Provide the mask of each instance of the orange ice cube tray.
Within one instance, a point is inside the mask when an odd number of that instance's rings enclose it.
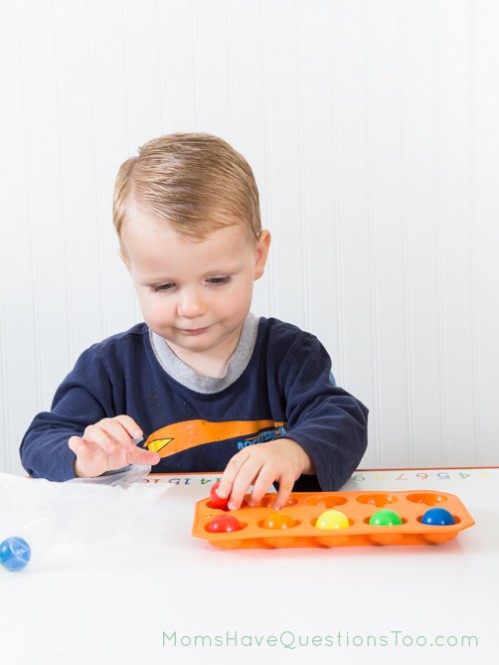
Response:
[[[207,540],[214,546],[224,549],[252,548],[309,547],[327,547],[373,545],[417,545],[440,544],[455,538],[458,532],[473,525],[475,521],[457,496],[443,492],[414,490],[401,492],[372,491],[354,492],[292,493],[286,505],[279,512],[291,516],[295,522],[294,526],[280,529],[270,529],[263,526],[265,519],[272,513],[276,494],[267,494],[257,507],[250,507],[245,500],[239,510],[226,511],[210,507],[210,497],[197,501],[192,532],[194,536]],[[321,529],[315,526],[316,519],[327,510],[339,510],[348,518],[349,526],[341,529]],[[453,515],[455,524],[443,526],[426,525],[420,521],[424,513],[432,507],[443,507]],[[236,517],[242,525],[241,530],[224,533],[207,531],[206,527],[213,518],[224,514]],[[374,526],[369,524],[370,516],[381,508],[395,511],[402,520],[402,524],[395,526]]]

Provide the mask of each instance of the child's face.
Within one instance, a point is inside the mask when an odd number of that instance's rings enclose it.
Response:
[[[243,323],[249,311],[252,298],[253,282],[263,274],[271,235],[265,230],[257,241],[251,238],[244,225],[239,224],[215,230],[203,240],[195,241],[182,237],[163,222],[158,221],[150,214],[137,211],[124,225],[122,232],[122,257],[128,268],[134,284],[145,321],[154,332],[163,337],[180,358],[195,351],[228,359],[234,349]]]

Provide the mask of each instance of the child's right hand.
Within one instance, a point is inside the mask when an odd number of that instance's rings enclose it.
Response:
[[[74,470],[77,477],[94,477],[99,476],[106,472],[122,468],[130,464],[156,465],[160,459],[160,454],[137,447],[133,439],[140,439],[143,435],[142,431],[131,417],[124,415],[120,415],[112,418],[105,418],[94,424],[86,427],[82,437],[72,436],[68,442],[68,446],[75,454]]]

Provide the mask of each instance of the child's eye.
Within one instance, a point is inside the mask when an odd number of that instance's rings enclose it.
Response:
[[[166,284],[162,284],[153,286],[153,291],[156,292],[163,292],[171,290],[175,287],[175,283],[164,283]]]
[[[208,283],[214,285],[221,285],[229,283],[231,281],[231,277],[229,276],[214,276],[216,277],[212,277],[207,280]]]

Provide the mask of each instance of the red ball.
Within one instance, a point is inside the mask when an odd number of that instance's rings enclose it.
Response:
[[[234,517],[230,515],[219,515],[211,520],[206,526],[206,530],[212,533],[227,533],[240,530],[242,529],[242,525],[239,520]]]
[[[210,494],[210,507],[223,510],[228,510],[228,504],[229,498],[222,498],[218,496],[217,492],[220,482],[218,481],[211,487]]]

